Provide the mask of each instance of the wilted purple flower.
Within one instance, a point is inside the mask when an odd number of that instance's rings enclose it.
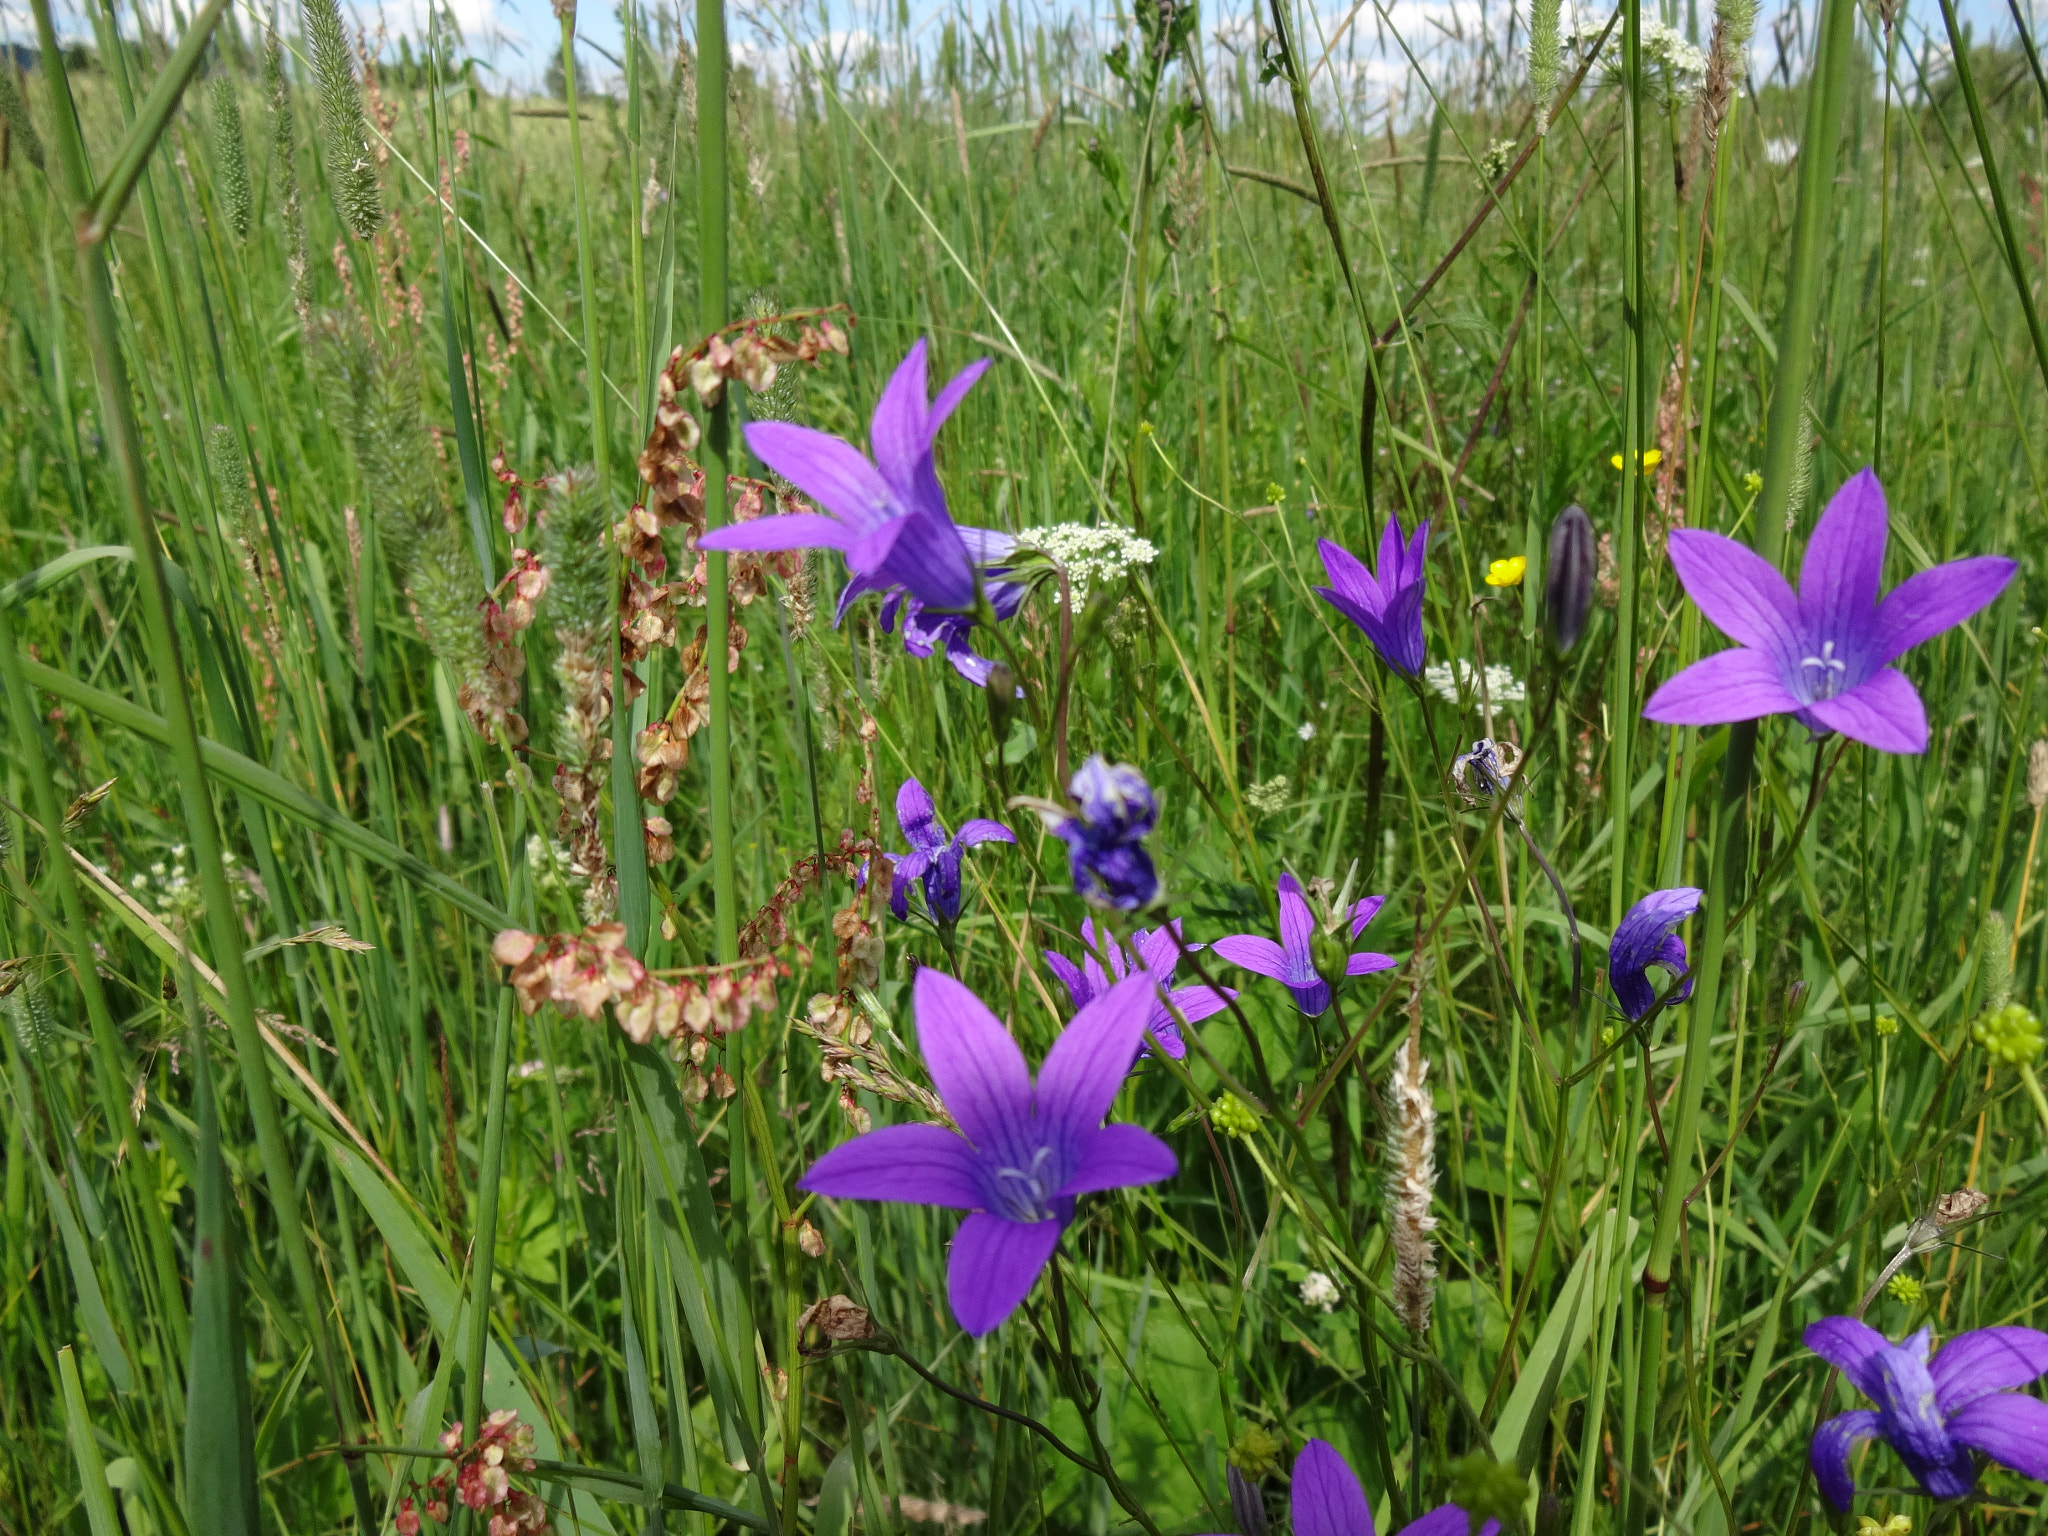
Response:
[[[1676,976],[1688,970],[1688,954],[1684,943],[1673,931],[1699,910],[1704,894],[1699,888],[1680,887],[1657,890],[1637,901],[1622,918],[1610,943],[1609,978],[1617,1001],[1630,1020],[1640,1020],[1656,1003],[1657,989],[1646,976],[1648,966],[1656,965]],[[1675,1004],[1691,996],[1692,978],[1686,977],[1670,999]]]
[[[1300,884],[1291,873],[1282,873],[1277,884],[1281,941],[1277,943],[1260,935],[1236,935],[1215,940],[1211,950],[1229,962],[1282,982],[1293,994],[1298,1010],[1307,1017],[1319,1016],[1329,1005],[1332,989],[1315,968],[1313,948],[1317,922]],[[1398,963],[1388,955],[1363,951],[1350,954],[1345,973],[1353,978],[1392,968]],[[1349,910],[1349,938],[1354,941],[1383,907],[1385,896],[1371,896],[1354,903]]]
[[[1883,489],[1867,468],[1841,486],[1812,534],[1802,565],[1798,595],[1773,565],[1729,537],[1700,530],[1674,530],[1669,538],[1669,556],[1689,595],[1708,619],[1738,644],[1705,658],[1668,680],[1644,707],[1644,717],[1668,725],[1714,725],[1788,712],[1817,733],[1835,731],[1885,752],[1920,753],[1929,740],[1924,706],[1910,679],[1889,664],[1909,649],[1964,621],[2000,595],[2018,567],[2005,557],[1979,556],[1943,564],[1910,577],[1879,601],[1888,522]]]
[[[2030,1478],[2048,1481],[2048,1404],[2013,1391],[2048,1372],[2048,1333],[2017,1326],[1990,1327],[1959,1334],[1929,1360],[1930,1330],[1924,1327],[1897,1345],[1854,1317],[1834,1316],[1811,1325],[1803,1335],[1807,1347],[1837,1367],[1878,1408],[1853,1410],[1831,1418],[1815,1432],[1809,1456],[1820,1490],[1837,1509],[1847,1511],[1856,1492],[1848,1461],[1856,1442],[1875,1437],[1888,1442],[1924,1491],[1936,1499],[1958,1499],[1970,1492],[1977,1478],[1972,1449]]]
[[[1158,1137],[1138,1126],[1101,1124],[1127,1074],[1150,1016],[1156,985],[1149,974],[1130,976],[1077,1013],[1046,1054],[1035,1086],[1021,1051],[995,1015],[961,982],[929,966],[918,971],[912,992],[917,1039],[933,1082],[961,1134],[930,1123],[877,1128],[828,1152],[799,1180],[800,1189],[832,1197],[900,1201],[969,1211],[952,1244],[948,1268],[948,1297],[960,1326],[975,1337],[991,1332],[1023,1301],[1071,1221],[1079,1194],[1161,1181],[1177,1173],[1176,1156]]]
[[[1325,539],[1317,543],[1331,586],[1313,589],[1365,634],[1388,667],[1412,679],[1422,676],[1426,655],[1422,616],[1429,523],[1424,519],[1404,546],[1397,519],[1390,514],[1382,531],[1376,576],[1342,546]]]
[[[1299,1453],[1292,1468],[1290,1498],[1293,1536],[1375,1536],[1375,1528],[1364,1488],[1342,1455],[1326,1441],[1311,1438]],[[1396,1536],[1469,1536],[1472,1527],[1466,1510],[1447,1503],[1404,1527]],[[1499,1536],[1500,1522],[1488,1518],[1479,1528],[1477,1536]]]
[[[816,547],[840,549],[855,577],[852,592],[901,588],[920,603],[942,610],[965,611],[976,603],[974,553],[951,517],[934,466],[933,445],[939,428],[990,364],[986,358],[969,365],[927,403],[927,343],[921,337],[895,371],[878,401],[870,426],[872,462],[846,441],[801,425],[770,421],[748,424],[745,438],[755,456],[812,500],[822,511],[759,518],[704,533],[697,546],[710,551],[772,551]]]
[[[1128,764],[1110,765],[1100,754],[1091,756],[1072,777],[1068,788],[1074,814],[1051,822],[1051,830],[1067,844],[1075,890],[1091,903],[1121,910],[1137,910],[1149,904],[1157,894],[1158,881],[1153,862],[1142,841],[1157,822],[1158,801],[1140,771]]]
[[[890,900],[891,910],[899,921],[908,917],[908,893],[912,882],[922,882],[927,910],[938,923],[956,923],[960,911],[962,851],[990,840],[1015,844],[1015,836],[1008,828],[992,820],[975,817],[962,824],[957,834],[948,834],[927,791],[915,778],[904,781],[896,799],[896,815],[911,851],[896,858]]]
[[[1185,1057],[1186,1045],[1169,1003],[1191,1024],[1219,1013],[1237,995],[1234,990],[1198,985],[1176,988],[1172,985],[1182,946],[1178,939],[1180,924],[1177,920],[1157,930],[1136,929],[1130,944],[1137,966],[1151,973],[1158,989],[1147,1025],[1147,1049],[1155,1048],[1176,1060]],[[1080,1009],[1109,990],[1114,981],[1122,981],[1132,970],[1132,961],[1106,927],[1100,929],[1084,917],[1080,933],[1089,950],[1078,965],[1055,950],[1043,951],[1048,967],[1064,985],[1075,1008]],[[1106,955],[1110,972],[1105,971],[1096,951]],[[1188,944],[1187,949],[1200,949],[1200,944]]]

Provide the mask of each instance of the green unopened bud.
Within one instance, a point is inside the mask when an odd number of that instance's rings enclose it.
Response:
[[[1909,1306],[1919,1304],[1924,1298],[1924,1288],[1918,1279],[1902,1273],[1896,1275],[1887,1283],[1886,1292],[1891,1298]]]
[[[1230,1446],[1227,1455],[1229,1465],[1236,1467],[1248,1478],[1257,1479],[1275,1474],[1280,1469],[1285,1448],[1282,1441],[1261,1426],[1251,1425]]]
[[[1899,1031],[1899,1022],[1896,1017],[1889,1015],[1880,1015],[1873,1021],[1876,1034],[1881,1037],[1888,1037],[1896,1035]]]
[[[1980,1017],[1972,1028],[1973,1039],[1997,1059],[2016,1066],[2029,1065],[2041,1056],[2044,1044],[2041,1021],[2021,1004],[2008,1004],[1997,1011]]]
[[[1512,1462],[1499,1464],[1482,1452],[1474,1451],[1454,1463],[1451,1469],[1450,1502],[1467,1512],[1471,1536],[1477,1536],[1488,1520],[1498,1520],[1503,1527],[1521,1527],[1529,1492],[1526,1479]]]
[[[1239,1140],[1249,1139],[1258,1129],[1260,1118],[1256,1111],[1233,1094],[1225,1093],[1217,1101],[1212,1113],[1212,1123],[1226,1135]]]

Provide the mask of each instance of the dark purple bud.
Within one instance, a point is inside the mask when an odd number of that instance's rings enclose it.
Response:
[[[1591,520],[1582,507],[1573,503],[1557,516],[1550,533],[1545,579],[1545,598],[1550,628],[1560,654],[1569,651],[1582,633],[1592,601],[1597,567],[1596,537]]]
[[[1068,790],[1078,818],[1090,839],[1103,844],[1118,843],[1142,837],[1152,829],[1157,817],[1157,801],[1143,775],[1129,764],[1109,764],[1101,755],[1091,756],[1072,777]]]
[[[1270,1536],[1262,1492],[1257,1482],[1247,1478],[1235,1465],[1227,1467],[1227,1481],[1231,1505],[1239,1536]]]

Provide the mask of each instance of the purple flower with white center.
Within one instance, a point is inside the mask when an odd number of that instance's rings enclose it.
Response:
[[[1237,994],[1234,990],[1198,985],[1176,988],[1172,984],[1181,953],[1179,920],[1156,930],[1137,929],[1131,939],[1132,958],[1105,927],[1100,929],[1084,917],[1080,933],[1088,950],[1079,965],[1055,950],[1043,951],[1048,967],[1063,984],[1076,1010],[1084,1007],[1118,983],[1132,973],[1133,963],[1153,976],[1158,987],[1147,1025],[1145,1046],[1176,1060],[1184,1058],[1187,1048],[1173,1010],[1192,1025],[1222,1011]],[[1110,970],[1106,972],[1097,952],[1106,956]],[[1204,946],[1189,943],[1190,951]]]
[[[1986,555],[1953,561],[1914,575],[1879,600],[1889,517],[1877,476],[1865,468],[1839,488],[1808,542],[1797,595],[1777,569],[1748,548],[1722,535],[1700,530],[1674,530],[1669,537],[1669,555],[1687,593],[1706,617],[1738,644],[1695,663],[1667,681],[1643,708],[1645,718],[1669,725],[1715,725],[1788,712],[1816,733],[1837,732],[1885,752],[1918,753],[1925,750],[1929,734],[1923,704],[1911,681],[1891,664],[1907,650],[1966,620],[1999,596],[2018,568],[2012,559]]]
[[[1159,890],[1154,864],[1142,841],[1156,823],[1159,803],[1142,774],[1129,764],[1110,765],[1100,754],[1091,756],[1071,778],[1069,788],[1073,814],[1061,816],[1055,806],[1046,817],[1050,829],[1067,844],[1075,891],[1093,904],[1121,910],[1137,910],[1150,904]]]
[[[1610,946],[1609,977],[1617,1001],[1629,1019],[1640,1020],[1656,1004],[1658,990],[1645,973],[1653,964],[1678,977],[1688,970],[1688,951],[1674,930],[1698,911],[1704,896],[1699,888],[1680,887],[1655,890],[1632,906],[1617,927]],[[1675,1004],[1691,996],[1692,980],[1687,975],[1669,1000]]]
[[[993,820],[975,817],[962,824],[957,834],[948,834],[927,791],[915,778],[904,781],[896,798],[896,815],[911,851],[896,858],[890,898],[891,911],[899,921],[908,919],[908,892],[913,881],[922,883],[927,910],[935,921],[948,926],[958,921],[961,898],[961,869],[963,850],[987,842],[1016,843],[1012,830]]]
[[[1216,939],[1210,948],[1229,962],[1281,982],[1292,992],[1298,1010],[1307,1017],[1317,1017],[1328,1008],[1332,994],[1330,985],[1317,970],[1314,962],[1315,918],[1300,884],[1291,873],[1282,873],[1277,885],[1281,939],[1279,943],[1259,935],[1243,934]],[[1349,939],[1355,941],[1384,905],[1385,896],[1368,896],[1349,907]],[[1349,955],[1345,975],[1358,977],[1389,969],[1398,963],[1390,956],[1361,950]]]
[[[1313,589],[1359,628],[1389,667],[1412,680],[1421,677],[1427,655],[1422,615],[1426,584],[1426,555],[1430,523],[1424,519],[1404,545],[1397,519],[1390,514],[1382,531],[1376,575],[1346,549],[1328,539],[1317,543],[1330,585]]]
[[[769,421],[748,424],[745,438],[754,455],[823,510],[764,517],[706,532],[697,542],[702,550],[763,552],[818,547],[841,550],[854,577],[840,606],[863,591],[902,589],[924,606],[961,613],[976,605],[976,560],[1008,549],[1007,536],[955,526],[935,470],[933,447],[939,428],[990,364],[986,358],[969,365],[928,402],[927,343],[921,338],[895,371],[878,401],[871,423],[872,462],[844,440],[802,425]]]
[[[1158,1182],[1178,1172],[1176,1156],[1160,1139],[1138,1125],[1102,1124],[1139,1048],[1157,988],[1149,973],[1130,976],[1082,1009],[1049,1049],[1034,1083],[1019,1047],[988,1007],[960,981],[928,966],[918,971],[912,992],[917,1039],[932,1080],[960,1133],[935,1124],[904,1124],[874,1130],[828,1152],[798,1182],[802,1190],[836,1198],[902,1201],[969,1211],[951,1246],[947,1293],[957,1321],[977,1338],[995,1329],[1022,1303],[1073,1217],[1077,1195]]]
[[[1855,1317],[1835,1316],[1814,1323],[1803,1334],[1806,1346],[1837,1367],[1877,1408],[1847,1411],[1819,1426],[1810,1448],[1810,1462],[1821,1490],[1836,1509],[1847,1511],[1856,1493],[1848,1462],[1856,1443],[1873,1437],[1888,1442],[1924,1491],[1936,1499],[1958,1499],[1969,1493],[1978,1478],[1972,1449],[2029,1478],[2048,1481],[2048,1404],[2011,1390],[2048,1373],[2048,1333],[2019,1326],[1990,1327],[1959,1334],[1929,1359],[1930,1329],[1923,1328],[1895,1346]]]
[[[1295,1459],[1291,1475],[1290,1502],[1293,1536],[1376,1536],[1370,1506],[1361,1483],[1340,1452],[1322,1439],[1310,1439]],[[1436,1508],[1403,1528],[1396,1536],[1470,1536],[1470,1518],[1463,1508],[1449,1504]],[[1499,1536],[1500,1522],[1488,1518],[1479,1528],[1477,1536]]]

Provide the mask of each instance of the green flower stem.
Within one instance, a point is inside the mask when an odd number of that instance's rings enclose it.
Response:
[[[302,1319],[313,1343],[319,1375],[344,1444],[360,1439],[354,1398],[339,1365],[325,1305],[299,1216],[294,1163],[284,1136],[243,956],[241,929],[223,865],[223,850],[171,609],[171,599],[144,467],[147,455],[134,414],[134,394],[119,344],[119,326],[104,246],[82,236],[93,195],[48,0],[33,0],[53,118],[63,124],[57,135],[64,180],[80,220],[77,265],[111,474],[127,515],[152,669],[164,702],[183,815],[204,900],[212,959],[225,989],[228,1016],[264,1175]],[[376,1528],[376,1515],[362,1458],[344,1455],[357,1523],[365,1533]]]
[[[1728,923],[1720,915],[1743,887],[1749,843],[1745,807],[1757,741],[1756,722],[1732,725],[1711,836],[1706,911],[1710,915],[1698,965],[1664,1179],[1642,1282],[1644,1291],[1635,1385],[1645,1393],[1645,1420],[1634,1427],[1630,1469],[1639,1486],[1647,1486],[1649,1442],[1662,1364],[1666,1306],[1685,1205],[1715,1022],[1720,1016]],[[1840,141],[1855,17],[1853,0],[1824,0],[1818,53],[1809,91],[1787,297],[1778,341],[1779,367],[1773,385],[1762,492],[1755,508],[1754,547],[1767,561],[1779,564],[1812,363],[1821,271],[1831,237],[1830,218],[1837,147]]]
[[[697,0],[700,328],[706,336],[721,330],[728,317],[727,49],[723,0]],[[730,680],[726,665],[729,647],[730,609],[726,554],[712,553],[707,556],[706,663],[709,674],[709,743],[715,945],[720,964],[738,959],[732,813]],[[702,446],[706,526],[715,529],[726,525],[729,513],[728,477],[732,470],[730,387],[709,410]]]
[[[2031,1063],[2023,1063],[2018,1066],[2019,1073],[2040,1118],[2045,1132],[2048,1132],[2048,1097],[2045,1097],[2033,1067]]]
[[[484,1379],[495,1265],[498,1202],[504,1160],[507,1083],[509,1064],[513,990],[505,987],[500,993],[487,1072],[487,1104],[483,1149],[478,1171],[472,1234],[473,1243],[463,1404],[464,1435],[472,1440],[481,1432],[484,1415]]]

